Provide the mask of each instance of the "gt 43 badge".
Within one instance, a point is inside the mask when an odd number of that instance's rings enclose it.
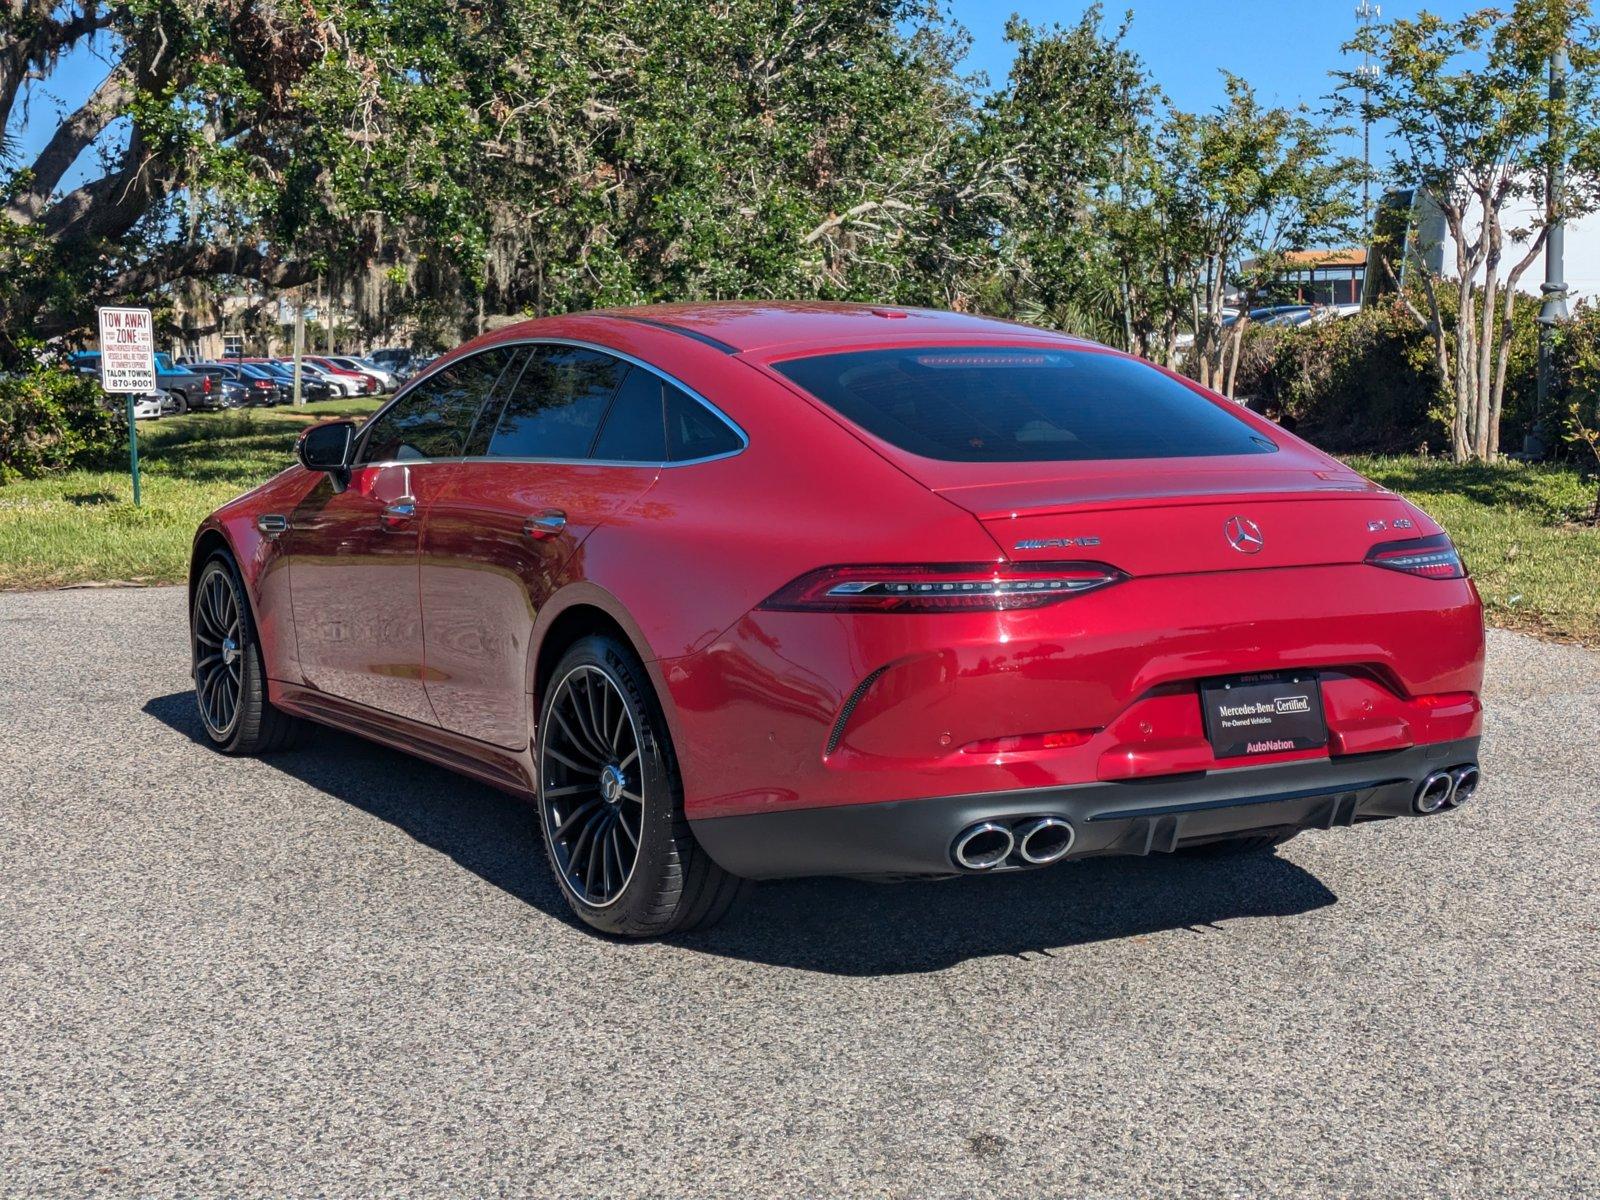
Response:
[[[1367,526],[1368,532],[1382,532],[1388,527],[1399,531],[1414,528],[1414,522],[1408,518],[1398,518],[1389,523],[1379,519],[1369,520]]]

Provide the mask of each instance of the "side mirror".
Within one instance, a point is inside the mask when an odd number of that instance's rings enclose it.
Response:
[[[348,419],[314,425],[301,435],[297,444],[297,455],[301,464],[309,470],[329,474],[336,491],[342,491],[348,482],[350,461],[357,425]]]

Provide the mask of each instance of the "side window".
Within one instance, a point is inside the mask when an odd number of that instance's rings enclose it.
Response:
[[[742,448],[744,442],[735,431],[703,405],[674,386],[665,387],[666,399],[667,442],[670,461],[701,459],[734,452]]]
[[[661,463],[666,460],[665,433],[663,414],[663,381],[651,372],[631,366],[612,403],[590,457],[607,462]]]
[[[550,459],[586,459],[604,415],[628,365],[609,355],[577,347],[544,345],[533,347],[527,363],[506,402],[488,448],[490,457]]]
[[[462,456],[475,418],[513,353],[507,348],[496,348],[457,361],[428,377],[372,422],[365,435],[362,462],[374,462],[457,457]]]

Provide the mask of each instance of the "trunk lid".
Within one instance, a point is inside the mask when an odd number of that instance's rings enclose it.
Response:
[[[1139,576],[1264,569],[1360,562],[1378,542],[1418,537],[1437,532],[1438,527],[1396,495],[1338,465],[1298,454],[1268,466],[1256,458],[1072,464],[1003,464],[982,464],[983,480],[973,464],[932,463],[933,471],[917,471],[934,491],[975,515],[1013,561],[1096,560]]]

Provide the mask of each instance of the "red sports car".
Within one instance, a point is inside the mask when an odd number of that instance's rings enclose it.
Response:
[[[1423,512],[1267,421],[1176,375],[1089,342],[994,319],[904,308],[731,302],[618,310],[530,321],[472,341],[433,365],[367,421],[319,424],[301,436],[298,465],[215,512],[197,531],[191,569],[193,667],[203,725],[218,749],[239,754],[280,749],[305,718],[392,745],[531,799],[556,880],[581,919],[615,935],[658,936],[719,918],[748,879],[827,874],[885,878],[1017,872],[1093,855],[1263,849],[1309,829],[1451,809],[1476,788],[1484,643],[1480,601],[1449,538]]]

